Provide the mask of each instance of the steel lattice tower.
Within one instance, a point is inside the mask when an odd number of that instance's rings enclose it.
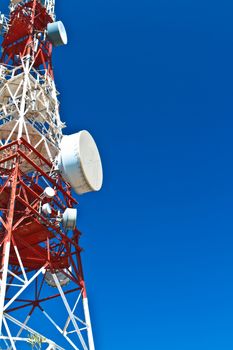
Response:
[[[0,27],[3,37],[0,70],[0,259],[1,263],[0,276],[0,349],[26,349],[31,344],[36,349],[77,349],[94,350],[94,344],[87,297],[80,254],[82,250],[79,245],[80,232],[76,227],[76,201],[71,192],[72,187],[78,193],[99,190],[102,184],[102,169],[98,153],[93,140],[88,132],[84,131],[68,136],[63,136],[64,123],[60,121],[58,95],[55,85],[52,64],[52,48],[67,43],[66,34],[62,23],[55,20],[55,0],[12,0],[9,7],[10,13],[9,17],[0,14]],[[43,316],[46,323],[51,325],[48,335],[43,324]],[[60,346],[57,340],[66,341],[66,345]],[[75,145],[72,155],[71,149]]]

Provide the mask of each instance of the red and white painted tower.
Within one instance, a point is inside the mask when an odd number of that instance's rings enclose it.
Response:
[[[66,44],[67,38],[63,24],[55,19],[55,0],[12,0],[9,7],[10,13],[9,17],[0,14],[0,29],[3,36],[0,70],[0,257],[1,261],[0,278],[0,349],[27,349],[30,344],[35,349],[77,349],[94,350],[94,344],[87,296],[80,254],[82,250],[79,245],[80,231],[76,228],[77,206],[76,200],[72,195],[72,189],[79,194],[92,191],[97,191],[101,188],[103,176],[101,162],[95,142],[87,131],[81,131],[72,135],[63,135],[64,123],[60,121],[58,95],[55,85],[52,64],[52,55],[53,47]]]

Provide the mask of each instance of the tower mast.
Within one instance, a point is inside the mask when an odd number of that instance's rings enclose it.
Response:
[[[79,243],[80,233],[76,226],[77,214],[77,202],[72,193],[72,189],[78,194],[99,190],[102,185],[103,176],[101,162],[97,147],[91,135],[86,130],[70,135],[63,135],[64,123],[60,120],[58,94],[55,86],[52,59],[53,48],[67,43],[66,31],[61,21],[55,21],[55,0],[12,0],[9,6],[10,12],[9,17],[0,14],[0,29],[3,36],[0,66],[0,349],[7,350],[26,349],[26,344],[45,349],[74,349],[95,350],[86,289],[81,258],[81,249]]]

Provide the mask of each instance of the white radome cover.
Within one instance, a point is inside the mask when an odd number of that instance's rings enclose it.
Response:
[[[101,189],[103,181],[103,174],[102,165],[98,149],[94,140],[88,131],[82,130],[83,131],[67,136],[63,136],[60,146],[60,150],[58,166],[61,174],[65,180],[69,183],[76,193],[81,194],[88,192],[94,191],[98,191]]]

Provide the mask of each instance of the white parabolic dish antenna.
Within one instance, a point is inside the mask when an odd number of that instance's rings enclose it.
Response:
[[[58,165],[59,170],[64,179],[69,183],[76,193],[81,194],[88,192],[100,190],[102,186],[103,180],[103,173],[101,161],[98,149],[94,140],[88,131],[84,130],[77,133],[71,135],[63,136],[60,146],[61,150],[60,151]]]
[[[60,21],[56,21],[58,22],[48,23],[47,27],[48,37],[49,39],[55,47],[63,45],[66,45],[68,41],[67,36],[67,34],[64,26],[62,22]]]

